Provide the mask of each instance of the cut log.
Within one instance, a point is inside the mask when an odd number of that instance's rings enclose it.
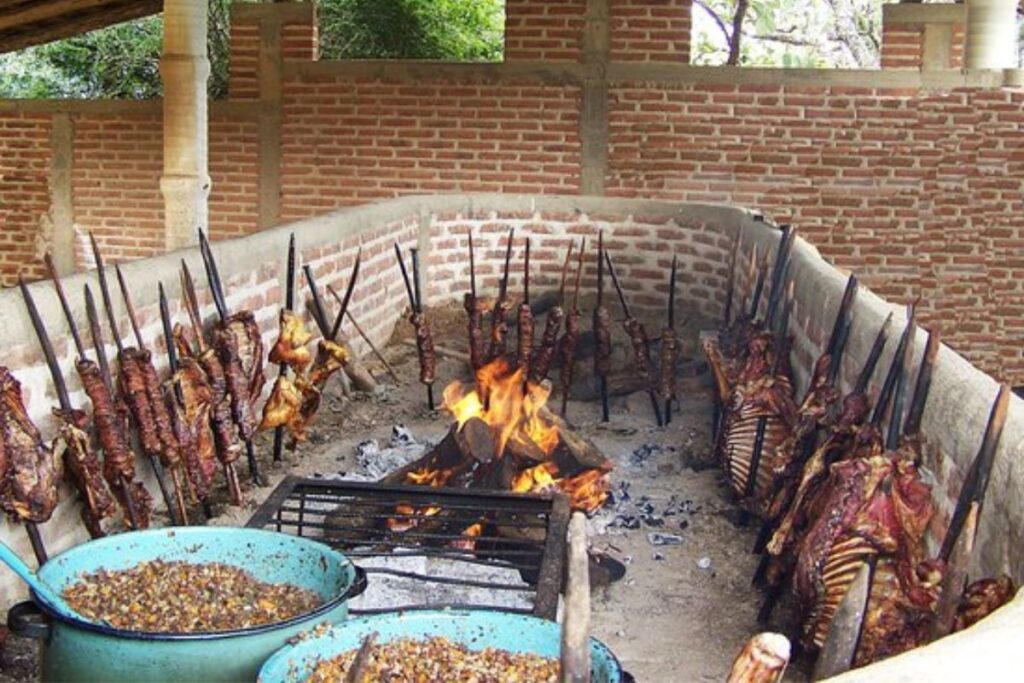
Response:
[[[545,407],[539,411],[540,418],[558,427],[561,443],[555,451],[554,458],[563,476],[571,476],[584,469],[596,469],[609,472],[612,468],[612,464],[598,449],[594,444],[574,430],[560,417]]]
[[[781,634],[769,632],[763,632],[752,637],[745,645],[734,661],[727,683],[775,683],[781,680],[789,661],[791,649],[789,640]]]
[[[462,454],[483,463],[491,462],[497,455],[497,445],[492,428],[480,418],[473,417],[466,421],[463,426],[456,434],[456,441]]]
[[[571,519],[568,532],[567,564],[568,572],[561,637],[561,683],[590,683],[590,596],[589,559],[587,550],[586,517],[582,512],[575,512]]]

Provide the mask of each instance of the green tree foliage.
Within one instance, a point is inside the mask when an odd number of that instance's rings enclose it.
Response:
[[[500,61],[503,49],[504,0],[318,0],[323,59],[432,59],[456,61]],[[158,15],[105,28],[58,42],[0,56],[0,98],[113,98],[140,99],[158,97],[163,93],[158,68],[162,42],[162,17]],[[210,97],[225,97],[227,90],[229,43],[229,10],[232,0],[209,0]]]
[[[321,0],[318,8],[321,31],[321,51],[323,59],[425,59],[459,61],[499,61],[503,55],[504,0]]]

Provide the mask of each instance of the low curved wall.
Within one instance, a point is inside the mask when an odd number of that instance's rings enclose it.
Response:
[[[720,318],[724,304],[730,254],[737,233],[741,240],[740,263],[756,244],[762,254],[777,242],[779,231],[761,217],[737,207],[642,200],[508,195],[448,195],[403,198],[342,210],[250,236],[213,244],[231,307],[253,309],[269,344],[275,334],[289,234],[295,233],[302,263],[310,263],[320,286],[343,287],[358,247],[362,247],[364,261],[351,309],[376,343],[388,338],[405,305],[405,293],[392,253],[392,242],[422,249],[426,303],[434,305],[461,299],[468,286],[467,234],[472,231],[477,247],[478,285],[483,295],[496,290],[508,230],[515,227],[517,238],[531,237],[532,290],[556,289],[564,250],[571,239],[585,237],[591,243],[602,231],[629,298],[637,309],[655,316],[664,304],[667,268],[674,253],[680,257],[680,284],[677,294],[680,309],[711,321]],[[927,465],[941,513],[933,525],[932,543],[939,541],[966,467],[976,453],[997,383],[944,346],[938,358],[923,427],[928,443]],[[1024,579],[1024,556],[1011,550],[1022,546],[1024,503],[1017,492],[1024,490],[1024,406],[1013,397],[982,518],[972,576],[1009,572],[1018,582]],[[809,243],[798,239],[789,273],[795,284],[795,306],[790,328],[795,337],[794,366],[800,387],[827,336],[845,284],[845,276],[826,262]],[[0,358],[23,384],[30,413],[49,439],[54,429],[49,413],[57,399],[18,291],[0,291],[0,349]],[[178,266],[184,258],[200,283],[204,281],[198,250],[190,249],[124,265],[147,340],[151,340],[162,364],[163,349],[157,303],[157,284],[162,281],[172,301],[172,317],[183,318],[178,305]],[[854,311],[855,323],[841,375],[847,387],[865,357],[873,334],[891,309],[900,323],[903,310],[862,289]],[[44,281],[30,285],[71,388],[74,406],[87,403],[73,371],[73,349],[52,286]],[[73,491],[64,487],[61,506],[41,531],[52,553],[85,540]],[[68,277],[64,282],[80,324],[85,320],[80,292],[87,282],[96,289],[95,272]],[[22,529],[5,522],[0,537],[27,559],[32,554]],[[0,597],[7,604],[23,593],[22,587],[5,576]],[[214,314],[205,286],[198,291],[206,318]],[[590,257],[583,288],[592,289],[595,267]],[[923,350],[924,332],[916,338],[915,365]],[[511,277],[511,292],[521,287],[521,272]],[[126,338],[129,324],[122,314],[119,327]],[[739,295],[750,284],[737,277]],[[305,299],[305,282],[301,275],[297,286]],[[355,341],[354,351],[365,352],[361,342]]]

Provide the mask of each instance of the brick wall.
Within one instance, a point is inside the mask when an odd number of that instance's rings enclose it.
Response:
[[[232,100],[259,99],[259,84],[258,80],[260,28],[259,22],[233,16],[230,31],[229,58],[229,95]]]
[[[923,27],[911,26],[884,26],[882,34],[881,65],[883,69],[919,69],[922,63],[924,34]]]
[[[12,283],[20,271],[30,277],[41,275],[43,270],[37,265],[40,240],[45,239],[46,217],[50,204],[48,177],[50,158],[49,144],[50,126],[49,118],[44,116],[6,112],[0,115],[0,274],[4,283]]]
[[[690,59],[692,0],[610,0],[611,59],[625,61],[669,62],[688,63]]]
[[[833,262],[857,272],[877,293],[899,302],[922,296],[921,321],[943,325],[952,345],[967,352],[978,366],[1002,376],[1020,376],[1024,369],[1024,354],[1017,345],[998,341],[1024,334],[1024,309],[1015,303],[1023,291],[1014,270],[1021,265],[1016,251],[1024,246],[1022,183],[1024,136],[1020,132],[1024,92],[967,89],[944,93],[839,88],[691,85],[672,88],[616,87],[611,93],[611,134],[607,186],[609,195],[736,203],[765,210],[779,221],[790,221]]]
[[[512,0],[506,4],[505,41],[505,60],[510,61],[533,60],[576,60],[580,57],[581,39],[587,0]]]
[[[487,191],[572,194],[578,191],[579,165],[578,136],[578,88],[509,83],[500,84],[426,79],[416,85],[381,79],[356,79],[334,77],[287,81],[285,85],[282,139],[282,216],[289,220],[314,215],[340,206],[404,194],[456,191],[476,192]]]
[[[965,37],[966,8],[963,3],[911,4],[883,4],[881,66],[885,69],[960,69],[963,65]]]

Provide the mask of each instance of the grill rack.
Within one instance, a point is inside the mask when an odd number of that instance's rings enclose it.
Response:
[[[366,573],[392,576],[405,580],[489,590],[518,592],[534,605],[532,609],[499,607],[503,609],[554,620],[562,587],[566,534],[570,513],[568,499],[562,494],[532,494],[419,486],[287,476],[249,519],[247,527],[264,528],[320,540],[355,560],[388,557],[414,557],[441,558],[453,562],[517,570],[524,582],[517,585],[367,566]],[[422,603],[349,610],[354,614],[368,614],[407,609],[435,609],[440,607],[497,608],[494,604],[436,604]],[[483,523],[482,533],[475,538],[475,550],[458,546],[469,538],[462,533],[477,521]],[[414,525],[406,531],[388,529],[388,522]]]

